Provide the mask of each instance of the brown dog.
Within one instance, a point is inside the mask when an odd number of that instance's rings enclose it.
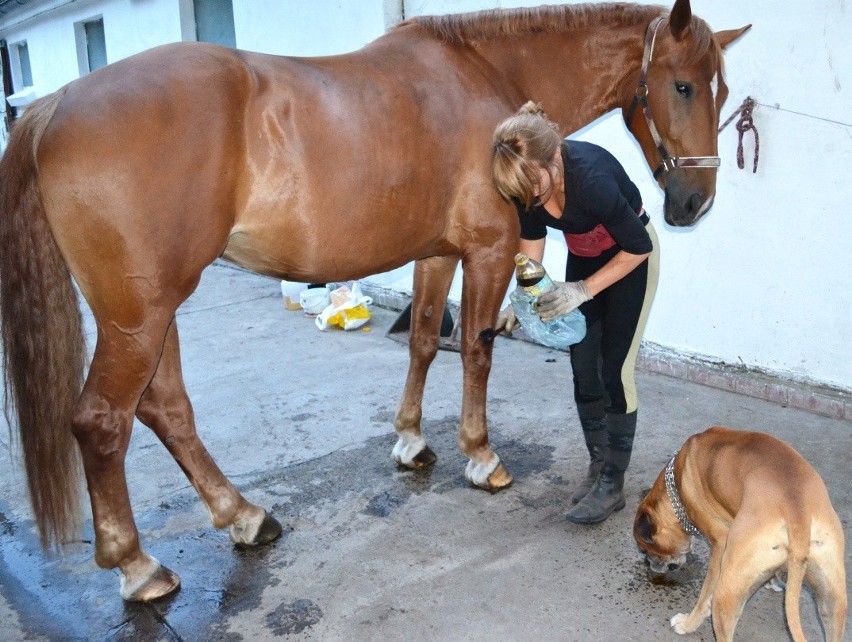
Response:
[[[696,605],[690,614],[677,614],[670,620],[675,633],[684,634],[696,630],[711,612],[716,640],[730,642],[745,603],[756,589],[780,571],[787,570],[785,610],[792,637],[797,642],[805,641],[800,622],[799,599],[804,579],[814,590],[827,641],[842,642],[847,608],[843,529],[821,478],[809,463],[788,445],[767,434],[715,427],[689,438],[660,475],[638,508],[632,533],[654,571],[661,572],[682,565],[691,546],[691,534],[704,534],[711,548],[707,573]]]

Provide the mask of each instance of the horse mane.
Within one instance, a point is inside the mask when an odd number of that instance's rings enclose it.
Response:
[[[590,28],[631,26],[642,23],[649,23],[654,17],[668,13],[668,9],[662,6],[621,3],[582,3],[584,4],[543,6],[531,8],[496,9],[457,14],[413,17],[396,26],[416,25],[429,34],[450,44],[465,45],[492,41],[506,37],[525,34],[563,32]],[[721,61],[721,53],[715,45],[713,33],[705,22],[693,15],[690,28],[694,44],[689,56],[688,63],[698,59],[715,48],[717,61]]]

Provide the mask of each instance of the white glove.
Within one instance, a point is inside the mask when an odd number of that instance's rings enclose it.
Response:
[[[581,280],[574,282],[554,282],[555,288],[541,295],[538,300],[536,310],[543,322],[547,322],[557,317],[568,313],[592,298],[585,282]]]
[[[499,313],[496,321],[495,330],[496,333],[503,333],[507,336],[511,336],[513,331],[517,329],[520,325],[520,323],[517,319],[512,305],[510,303]]]

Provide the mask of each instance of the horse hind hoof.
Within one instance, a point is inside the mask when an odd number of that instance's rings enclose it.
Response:
[[[281,536],[282,532],[282,527],[279,521],[267,513],[261,525],[255,538],[255,545],[264,545],[273,542]]]
[[[242,546],[253,547],[268,544],[280,537],[283,529],[279,521],[264,511],[264,517],[256,532],[251,536],[248,535],[247,528],[239,528],[232,526],[230,532],[230,536],[233,542],[238,546]]]
[[[149,602],[168,595],[178,590],[180,586],[180,578],[172,571],[159,563],[152,574],[138,583],[127,582],[126,578],[122,573],[120,594],[125,601],[134,602]]]

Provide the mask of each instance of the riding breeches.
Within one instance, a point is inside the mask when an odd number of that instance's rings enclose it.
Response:
[[[635,379],[635,365],[646,322],[656,290],[659,273],[659,240],[650,222],[645,226],[653,242],[653,250],[646,260],[621,279],[596,295],[593,299],[582,304],[579,309],[586,317],[587,333],[584,339],[570,349],[575,401],[579,405],[604,400],[607,413],[625,414],[636,411],[638,406]],[[566,274],[566,281],[575,281],[586,278],[606,264],[621,249],[616,246],[596,257],[582,257],[569,253]]]

